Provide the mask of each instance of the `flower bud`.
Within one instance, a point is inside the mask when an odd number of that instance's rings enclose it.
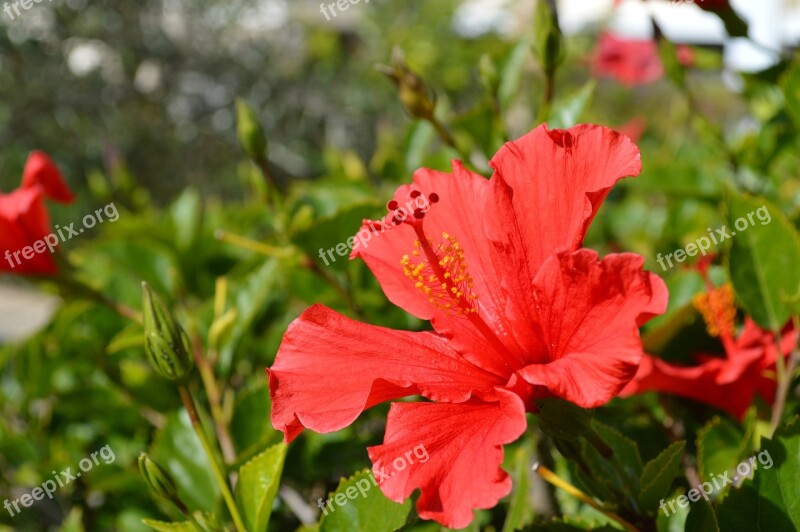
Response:
[[[143,310],[146,353],[150,364],[159,375],[170,380],[178,380],[184,378],[190,371],[193,363],[188,338],[186,334],[158,296],[154,293],[147,283],[143,283]]]
[[[158,496],[173,501],[179,500],[176,486],[171,476],[158,463],[153,460],[145,453],[140,453],[138,460],[138,465],[141,474],[151,491]]]
[[[400,101],[410,114],[416,118],[427,120],[433,120],[435,105],[435,97],[420,77],[409,68],[405,61],[403,52],[398,48],[394,48],[392,59],[392,66],[379,65],[378,70],[389,78],[397,88]]]
[[[237,133],[239,142],[247,156],[252,160],[258,162],[266,161],[267,141],[264,131],[254,110],[241,98],[236,98],[237,124]]]
[[[534,20],[535,34],[535,39],[534,50],[541,67],[547,73],[552,74],[558,65],[563,59],[564,53],[564,40],[559,25],[556,11],[548,0],[539,0],[537,3]]]

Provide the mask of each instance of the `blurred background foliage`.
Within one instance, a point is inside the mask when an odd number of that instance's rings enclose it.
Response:
[[[355,233],[362,218],[380,216],[393,189],[423,165],[447,171],[450,160],[467,151],[478,170],[489,176],[488,159],[503,143],[531,129],[541,118],[546,81],[533,53],[532,3],[519,2],[511,30],[470,34],[457,25],[458,0],[374,2],[351,7],[347,17],[327,22],[315,2],[235,0],[70,0],[36,5],[16,21],[0,16],[0,190],[15,188],[28,151],[45,149],[58,163],[80,200],[74,205],[52,207],[51,219],[63,225],[113,200],[121,211],[120,218],[62,246],[78,277],[113,299],[139,309],[143,279],[167,299],[194,342],[204,347],[222,390],[217,404],[229,424],[233,470],[282,438],[269,424],[269,397],[264,368],[271,364],[286,326],[307,306],[318,301],[370,323],[417,330],[426,326],[389,304],[363,264],[340,258],[328,268],[318,257],[319,248],[331,248]],[[215,485],[172,385],[154,375],[143,355],[142,329],[104,308],[67,297],[50,323],[30,339],[0,346],[0,498],[14,498],[108,443],[117,461],[100,467],[13,519],[0,511],[0,523],[20,530],[146,530],[141,518],[181,520],[175,508],[151,497],[136,470],[137,453],[147,449],[174,476],[188,508],[225,514]],[[593,225],[585,244],[602,252],[631,251],[644,255],[648,269],[662,273],[655,259],[726,223],[723,202],[726,182],[774,201],[796,224],[800,207],[798,136],[800,75],[789,52],[771,71],[743,76],[739,93],[722,82],[719,48],[695,48],[696,62],[680,85],[667,78],[645,86],[626,87],[611,79],[595,79],[589,65],[603,20],[567,40],[566,55],[556,77],[554,104],[544,115],[553,127],[592,122],[640,133],[644,173],[614,189]],[[386,406],[368,411],[351,427],[331,435],[305,434],[290,447],[270,529],[286,530],[317,521],[317,503],[345,477],[369,465],[364,447],[381,442]],[[683,267],[664,273],[672,292],[670,312],[645,332],[646,342],[665,358],[685,359],[700,346],[721,352],[718,341],[709,337],[689,301],[703,286],[699,276]],[[518,490],[498,508],[480,512],[474,526],[502,529],[509,503],[518,525],[554,510],[554,496],[527,470],[537,438],[526,437],[505,452]],[[394,46],[404,50],[407,63],[437,94],[437,116],[455,136],[459,152],[439,141],[434,127],[405,113],[390,82],[374,66],[389,63]],[[664,418],[663,403],[649,397],[613,404],[597,416],[638,441],[645,461],[667,445],[657,420]],[[242,97],[255,109],[268,137],[270,184],[237,146],[235,98]],[[702,427],[718,412],[683,399],[667,398],[671,410],[685,416],[687,435]],[[562,508],[597,525],[603,515],[565,499]],[[411,520],[408,530],[437,530],[438,526]],[[203,390],[196,374],[191,387]]]

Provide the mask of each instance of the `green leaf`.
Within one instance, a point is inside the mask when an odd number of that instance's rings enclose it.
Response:
[[[800,63],[795,62],[787,71],[781,80],[781,84],[784,96],[786,108],[789,114],[796,124],[800,124]]]
[[[739,489],[732,489],[722,504],[718,507],[717,514],[721,530],[800,530],[800,485],[797,481],[797,473],[800,468],[800,418],[795,417],[791,424],[778,429],[771,440],[762,439],[763,449],[747,461],[753,471],[753,481],[748,481]]]
[[[357,242],[356,236],[360,229],[365,218],[373,218],[386,212],[381,203],[372,200],[342,208],[333,215],[320,218],[308,227],[296,233],[293,237],[293,241],[300,247],[314,260],[329,268],[342,270],[346,268],[353,245]],[[370,239],[379,238],[381,234],[365,233],[364,237],[367,244],[366,235],[369,234]],[[330,254],[326,252],[332,250]]]
[[[555,101],[547,121],[548,127],[564,129],[569,128],[579,123],[585,111],[588,107],[592,99],[597,84],[596,80],[592,79],[587,82],[581,89]]]
[[[521,40],[514,48],[511,53],[502,70],[498,97],[502,105],[505,109],[518,92],[524,64],[529,52],[530,43],[525,40]]]
[[[709,502],[701,498],[699,501],[693,503],[689,512],[685,525],[684,532],[719,532],[720,529],[714,511]]]
[[[676,47],[672,42],[665,38],[661,37],[658,41],[658,47],[659,55],[667,75],[676,85],[681,86],[685,84],[685,67],[680,63]]]
[[[185,411],[168,415],[164,426],[157,435],[150,453],[155,460],[171,474],[178,488],[179,496],[190,509],[209,511],[216,507],[219,491],[211,470],[211,466]]]
[[[231,434],[237,450],[246,455],[251,448],[254,453],[282,440],[282,434],[273,428],[271,424],[259,416],[254,416],[253,412],[271,412],[271,401],[266,377],[259,376],[257,381],[244,389],[237,394],[233,417],[231,421]]]
[[[697,458],[698,472],[702,481],[711,481],[717,475],[736,467],[740,459],[740,449],[744,435],[737,425],[730,420],[714,417],[697,433]]]
[[[279,276],[279,263],[277,259],[269,258],[261,267],[250,274],[244,279],[231,283],[231,289],[238,317],[231,330],[222,341],[223,346],[220,351],[220,364],[223,374],[227,374],[232,365],[234,353],[244,335],[251,331],[251,326],[260,313],[264,311],[271,298],[275,296],[275,286]]]
[[[640,478],[640,490],[638,501],[644,510],[655,510],[658,506],[660,501],[669,491],[673,481],[680,471],[680,462],[686,445],[686,441],[679,441],[674,443],[645,465]]]
[[[567,401],[557,398],[545,398],[536,401],[536,405],[539,410],[539,426],[544,433],[554,438],[574,440],[587,433],[594,411],[581,408]]]
[[[530,501],[530,480],[531,448],[532,442],[526,438],[515,451],[511,473],[513,480],[511,497],[509,503],[509,510],[501,532],[512,532],[530,524],[535,516],[533,507]]]
[[[195,188],[187,188],[174,202],[169,210],[175,225],[175,242],[178,249],[184,252],[188,251],[192,246],[196,240],[202,226],[203,210],[201,195]]]
[[[152,519],[142,519],[142,522],[148,526],[160,532],[198,532],[197,527],[192,523],[187,521],[185,522],[165,522]]]
[[[278,490],[287,448],[287,444],[281,443],[268,449],[243,465],[239,470],[239,478],[236,488],[236,497],[238,505],[243,510],[243,517],[249,530],[266,530],[270,517],[274,500]]]
[[[765,487],[762,491],[778,506],[784,509],[794,524],[796,530],[800,530],[800,483],[797,476],[800,471],[800,417],[796,417],[788,426],[778,429],[771,440],[763,440],[763,450],[756,454],[757,460],[753,465],[758,464],[755,474],[761,476]]]
[[[77,506],[72,508],[66,518],[62,523],[60,529],[63,532],[84,532],[85,528],[83,525],[83,509]]]
[[[385,497],[375,482],[370,470],[364,470],[347,479],[342,479],[337,489],[328,499],[323,510],[323,516],[320,522],[320,532],[349,532],[354,530],[376,532],[391,532],[399,529],[404,526],[411,508],[411,499],[406,500],[403,504],[396,503]]]
[[[595,419],[592,424],[597,432],[613,451],[616,458],[620,461],[626,472],[634,478],[638,478],[641,475],[643,466],[638,447],[636,443],[632,440],[613,428],[600,422]]]
[[[730,277],[737,295],[749,315],[762,327],[774,331],[779,330],[786,322],[797,304],[796,299],[800,294],[800,241],[796,231],[779,209],[762,198],[750,197],[731,191],[729,213],[729,227],[732,243],[729,260]]]

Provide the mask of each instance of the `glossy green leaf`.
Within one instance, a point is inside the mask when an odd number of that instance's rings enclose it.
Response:
[[[249,530],[266,530],[270,517],[274,500],[279,488],[282,471],[287,449],[286,444],[280,443],[268,449],[243,465],[239,470],[239,477],[236,489],[236,498],[238,506],[242,509],[244,518]]]
[[[638,501],[644,510],[654,510],[658,508],[659,502],[669,491],[674,479],[680,472],[680,465],[686,443],[682,440],[672,444],[645,465],[640,478],[640,492],[638,496]]]
[[[589,106],[595,91],[597,84],[596,80],[591,79],[580,89],[566,96],[555,101],[547,119],[548,127],[566,129],[578,124]]]
[[[790,425],[778,429],[771,440],[762,439],[762,451],[755,453],[752,460],[747,461],[752,469],[753,480],[747,480],[740,489],[731,489],[726,499],[718,508],[717,513],[721,530],[800,530],[800,484],[797,480],[797,473],[800,468],[800,418],[796,417]]]
[[[692,503],[685,525],[685,532],[719,532],[720,530],[715,513],[710,503],[702,499]]]
[[[216,508],[219,492],[206,455],[185,411],[181,410],[168,416],[164,426],[157,435],[150,453],[155,460],[170,473],[178,488],[179,496],[191,510],[209,511]]]
[[[324,503],[323,515],[320,524],[320,532],[348,532],[352,531],[391,532],[399,529],[404,526],[411,508],[411,499],[406,500],[403,504],[396,503],[385,497],[376,484],[370,471],[364,470],[346,479],[342,479],[336,490]]]
[[[728,223],[732,244],[728,263],[732,282],[737,296],[750,316],[765,329],[778,330],[785,324],[797,304],[797,299],[800,294],[800,243],[797,232],[777,207],[763,199],[744,195],[731,191]]]
[[[715,417],[706,424],[697,434],[697,460],[698,472],[702,481],[711,481],[715,476],[728,471],[739,463],[740,457],[740,449],[744,436],[740,428],[734,423],[726,418]]]

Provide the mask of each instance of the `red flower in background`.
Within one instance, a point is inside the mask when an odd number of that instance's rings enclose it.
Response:
[[[595,75],[614,78],[622,83],[630,86],[646,84],[660,79],[664,74],[664,69],[658,54],[657,44],[651,39],[627,39],[618,37],[610,33],[604,33],[600,36],[592,63]]]
[[[664,74],[664,68],[660,58],[656,41],[649,39],[628,39],[619,37],[609,33],[604,33],[599,37],[598,45],[592,60],[592,68],[596,76],[613,78],[626,85],[631,86],[648,84],[662,78]],[[693,56],[690,46],[680,45],[676,47],[679,62],[687,67],[693,63]]]
[[[321,305],[312,306],[290,325],[269,374],[273,424],[290,442],[305,428],[324,433],[348,427],[364,410],[382,402],[417,394],[432,402],[394,403],[390,410],[383,444],[368,449],[383,492],[394,501],[402,501],[419,488],[418,515],[456,529],[471,523],[473,508],[491,508],[512,489],[509,476],[500,468],[504,445],[517,439],[526,430],[526,412],[536,412],[534,399],[556,395],[584,407],[598,407],[617,394],[636,373],[642,349],[637,327],[666,308],[667,291],[660,277],[642,270],[643,258],[633,254],[613,254],[600,259],[595,252],[581,247],[586,230],[616,180],[640,173],[640,152],[628,138],[604,127],[583,125],[564,131],[539,127],[517,141],[506,144],[490,162],[496,171],[490,181],[454,162],[452,174],[425,169],[416,172],[412,184],[399,187],[383,221],[365,221],[352,256],[363,258],[392,302],[420,319],[431,321],[434,332],[397,331],[356,322]],[[431,458],[424,463],[392,468],[397,458],[422,444]],[[369,229],[377,224],[391,228],[368,241]],[[398,207],[411,204],[420,207],[407,212]]]
[[[705,268],[700,266],[709,288],[708,293],[695,297],[695,304],[703,314],[711,336],[720,336],[725,352],[725,358],[709,354],[697,354],[698,364],[694,366],[682,366],[672,365],[657,357],[645,355],[636,376],[620,395],[625,396],[653,390],[677,395],[716,407],[727,412],[734,418],[742,419],[757,393],[770,405],[775,400],[776,380],[775,376],[778,351],[773,334],[762,329],[749,318],[745,318],[744,324],[738,336],[734,336],[734,319],[736,312],[732,287],[728,285],[714,289],[707,278]],[[781,356],[786,357],[791,353],[798,340],[797,333],[791,325],[787,325],[781,333]]]
[[[0,253],[4,254],[6,258],[0,258],[0,270],[23,274],[41,274],[50,275],[56,273],[57,267],[52,257],[46,253],[34,253],[31,259],[24,259],[18,252],[51,233],[49,218],[43,199],[48,198],[63,203],[70,203],[74,198],[57,167],[45,153],[35,150],[29,155],[23,173],[21,187],[8,194],[0,194]],[[16,251],[18,260],[8,260]]]

